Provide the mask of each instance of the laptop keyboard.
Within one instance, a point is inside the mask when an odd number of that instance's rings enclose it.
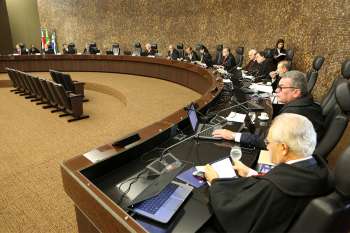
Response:
[[[209,125],[206,125],[202,127],[201,131],[205,130],[206,129],[209,129],[207,130],[199,134],[199,136],[212,137],[212,132],[213,134],[214,129],[213,127]],[[210,129],[207,128],[212,128]]]
[[[169,198],[175,191],[179,186],[173,183],[171,183],[167,185],[158,195],[151,198],[135,205],[135,207],[149,213],[154,214],[160,209],[160,208]]]

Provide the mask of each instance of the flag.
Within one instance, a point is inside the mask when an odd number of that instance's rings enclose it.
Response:
[[[45,48],[46,43],[45,30],[44,28],[41,28],[41,49],[44,50]]]
[[[54,51],[55,54],[57,54],[57,50],[56,39],[56,35],[55,31],[53,31],[51,37],[51,46]]]
[[[48,31],[49,30],[45,29],[46,41],[46,43],[49,43],[50,40]]]

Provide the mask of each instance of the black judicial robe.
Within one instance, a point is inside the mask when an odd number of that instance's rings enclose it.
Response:
[[[264,176],[230,179],[215,179],[210,188],[210,203],[216,219],[222,229],[228,232],[286,232],[302,212],[305,207],[312,199],[329,193],[332,189],[328,181],[328,170],[324,162],[318,162],[313,158],[308,160],[289,165],[290,164],[281,164],[277,166]]]

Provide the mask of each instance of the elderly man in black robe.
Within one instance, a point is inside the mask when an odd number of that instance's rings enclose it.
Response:
[[[277,164],[271,171],[264,175],[260,175],[256,172],[239,161],[234,161],[234,166],[241,178],[219,179],[215,170],[209,165],[207,165],[205,175],[207,180],[211,183],[210,192],[210,203],[215,217],[214,219],[220,231],[233,232],[287,232],[309,202],[314,198],[327,194],[331,189],[328,180],[328,171],[327,167],[323,161],[312,156],[314,150],[316,145],[316,133],[311,122],[306,117],[291,113],[285,113],[276,117],[271,126],[265,141],[268,150],[271,156],[272,163]]]

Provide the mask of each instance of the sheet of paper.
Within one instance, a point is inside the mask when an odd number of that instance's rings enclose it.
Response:
[[[236,177],[236,174],[232,166],[232,164],[229,158],[227,158],[222,160],[221,160],[211,164],[211,165],[218,174],[219,176],[219,178],[231,178]],[[196,168],[198,171],[205,172],[205,166],[196,166]]]
[[[232,166],[232,164],[229,158],[227,158],[222,160],[221,160],[212,164],[212,167],[215,169],[219,176],[219,178],[231,178],[236,177],[236,174]]]
[[[273,92],[272,86],[265,85],[259,84],[252,84],[249,88],[253,90],[262,92],[271,93]]]
[[[226,118],[227,121],[242,123],[244,122],[246,115],[247,114],[243,114],[235,112],[231,112]]]

